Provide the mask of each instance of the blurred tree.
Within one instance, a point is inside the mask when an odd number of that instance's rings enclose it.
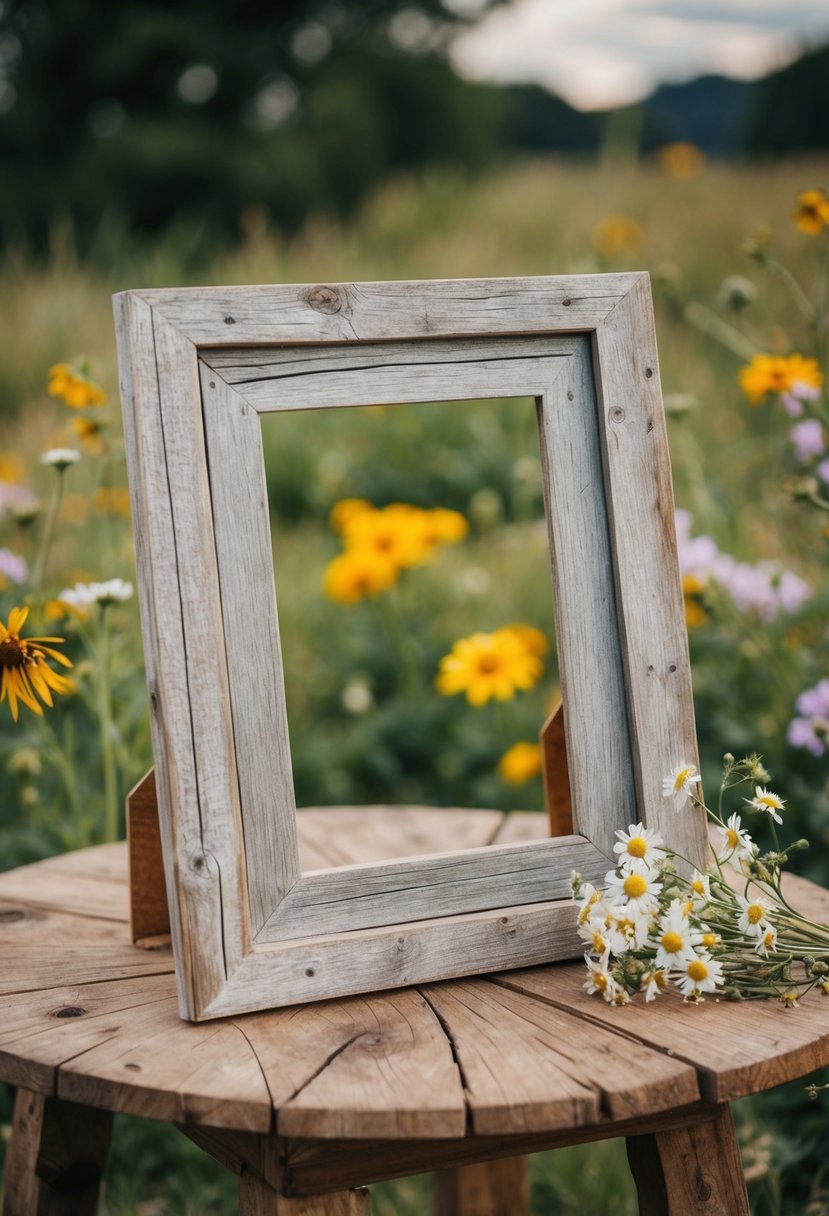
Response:
[[[808,52],[787,67],[771,74],[754,86],[752,103],[746,123],[745,146],[747,151],[777,154],[829,148],[829,45]]]
[[[79,249],[88,250],[105,233],[154,234],[174,227],[183,248],[206,249],[250,223],[272,222],[290,231],[315,209],[345,213],[390,171],[440,160],[476,169],[498,150],[507,107],[498,90],[461,81],[452,71],[444,52],[456,27],[501,0],[399,0],[281,0],[278,6],[257,0],[117,0],[0,0],[0,219],[3,241],[44,250],[56,223],[67,220]]]

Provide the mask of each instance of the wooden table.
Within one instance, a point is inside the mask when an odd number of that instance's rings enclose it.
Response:
[[[583,993],[583,965],[561,964],[195,1024],[179,1020],[170,949],[141,950],[129,943],[126,848],[121,844],[80,851],[0,875],[0,1078],[18,1088],[6,1176],[4,1216],[93,1214],[114,1111],[125,1112],[173,1123],[240,1177],[240,1211],[248,1216],[365,1216],[369,1201],[362,1183],[438,1169],[437,1203],[440,1216],[521,1216],[526,1210],[522,1154],[551,1147],[626,1134],[643,1216],[739,1216],[748,1212],[728,1101],[811,1072],[829,1061],[829,1001],[814,992],[793,1012],[771,1003],[686,1005],[674,995],[616,1010]],[[414,808],[327,808],[299,814],[304,868],[530,838],[546,832],[545,816]],[[829,894],[793,879],[792,895],[811,916],[829,919]]]

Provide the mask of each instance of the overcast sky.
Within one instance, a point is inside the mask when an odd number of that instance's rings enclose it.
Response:
[[[460,70],[469,76],[501,82],[538,82],[582,109],[599,108],[640,100],[659,83],[687,80],[701,74],[714,72],[749,79],[792,60],[804,46],[829,41],[829,0],[511,0],[461,36],[454,48],[454,59]]]

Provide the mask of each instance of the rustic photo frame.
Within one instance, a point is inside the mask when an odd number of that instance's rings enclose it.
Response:
[[[671,847],[696,864],[705,854],[705,822],[694,812],[677,815],[661,791],[664,774],[697,758],[689,663],[675,540],[673,498],[648,278],[644,273],[566,277],[129,291],[114,297],[121,385],[166,883],[182,1016],[198,1019],[549,961],[580,954],[568,884],[573,868],[596,882],[612,864],[614,832],[635,820],[660,829]],[[275,411],[513,396],[535,397],[555,592],[558,649],[575,835],[300,874],[259,414]]]

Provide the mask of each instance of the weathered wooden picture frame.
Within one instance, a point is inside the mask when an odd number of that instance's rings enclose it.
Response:
[[[704,824],[697,814],[677,815],[662,793],[663,775],[696,755],[689,663],[676,549],[672,487],[647,275],[624,274],[545,278],[132,291],[116,296],[115,309],[165,870],[182,1015],[198,1019],[571,957],[580,952],[568,890],[571,870],[599,880],[612,863],[615,830],[637,820],[660,829],[673,848],[698,863],[704,855]],[[514,396],[536,398],[553,582],[575,836],[300,874],[259,414],[272,411]]]

